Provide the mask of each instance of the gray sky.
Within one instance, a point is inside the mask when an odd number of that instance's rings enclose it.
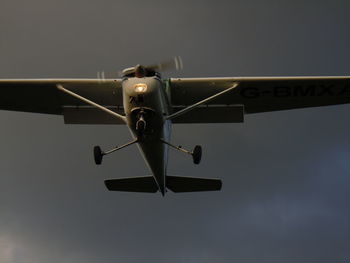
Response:
[[[0,111],[1,130],[0,221],[0,263],[10,263],[183,262],[350,262],[350,192],[350,140],[349,105],[328,107],[251,115],[247,115],[244,124],[206,125],[180,125],[173,128],[173,142],[191,148],[197,144],[203,145],[204,155],[201,165],[195,167],[189,157],[171,150],[169,173],[186,176],[221,177],[224,183],[222,192],[178,194],[169,193],[164,199],[160,195],[108,192],[103,185],[103,179],[149,174],[135,145],[108,157],[100,168],[93,163],[92,148],[96,144],[106,148],[129,141],[130,135],[125,126],[64,126],[62,117]],[[171,76],[194,77],[215,76],[350,75],[349,0],[319,1],[278,0],[262,1],[195,1],[35,0],[31,1],[1,0],[0,16],[0,78],[95,77],[98,70],[115,71],[140,63],[154,63],[181,54],[185,65],[184,71]]]

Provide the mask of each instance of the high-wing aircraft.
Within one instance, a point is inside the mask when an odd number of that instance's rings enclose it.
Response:
[[[196,145],[192,151],[174,145],[170,142],[171,126],[177,123],[238,123],[243,122],[245,114],[350,103],[350,76],[304,77],[236,77],[214,78],[174,78],[162,79],[159,72],[168,68],[181,66],[181,60],[177,57],[171,62],[148,66],[139,65],[123,70],[121,78],[73,79],[0,79],[0,109],[4,110],[63,115],[65,124],[126,124],[131,132],[133,138],[131,142],[104,152],[98,145],[93,148],[95,164],[100,165],[104,156],[136,143],[152,174],[150,176],[105,180],[105,186],[112,191],[151,192],[160,191],[163,196],[168,189],[174,192],[214,191],[221,189],[222,183],[220,179],[199,178],[172,176],[167,174],[168,151],[170,147],[191,155],[195,164],[200,164],[202,152],[201,146]]]

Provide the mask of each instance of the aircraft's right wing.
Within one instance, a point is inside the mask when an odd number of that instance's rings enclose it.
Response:
[[[174,108],[175,112],[226,89],[237,83],[237,88],[211,101],[192,111],[178,117],[178,120],[174,119],[174,122],[184,123],[236,122],[243,121],[243,113],[255,113],[293,109],[309,107],[314,107],[350,103],[350,76],[338,77],[248,77],[226,78],[184,78],[170,79],[169,82],[171,97],[171,102]]]
[[[27,112],[51,114],[62,115],[64,116],[65,123],[72,124],[124,124],[121,120],[90,106],[75,98],[61,92],[57,89],[56,85],[61,85],[68,89],[105,107],[118,113],[123,113],[122,91],[120,79],[107,79],[103,80],[97,79],[2,79],[0,82],[0,110],[6,110]]]

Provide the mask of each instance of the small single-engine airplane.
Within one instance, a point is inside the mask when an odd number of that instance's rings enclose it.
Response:
[[[111,191],[148,192],[161,192],[163,196],[167,189],[176,192],[214,191],[221,189],[222,183],[220,179],[171,176],[167,174],[168,151],[170,147],[191,155],[195,164],[200,163],[202,153],[201,146],[195,146],[192,152],[170,143],[171,123],[242,123],[245,114],[350,103],[350,76],[316,77],[237,77],[215,78],[176,78],[162,79],[159,72],[172,68],[180,68],[182,64],[180,57],[176,57],[173,61],[149,66],[139,65],[123,70],[122,78],[72,79],[0,79],[0,109],[7,110],[62,115],[66,124],[126,124],[131,132],[133,141],[103,152],[99,146],[95,146],[93,151],[96,165],[100,165],[104,156],[133,144],[137,144],[153,176],[105,180],[105,186]]]

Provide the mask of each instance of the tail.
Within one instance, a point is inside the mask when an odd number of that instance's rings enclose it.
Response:
[[[222,185],[222,181],[219,179],[198,178],[188,177],[170,176],[166,176],[166,187],[175,193],[186,192],[208,191],[217,191],[221,190]]]
[[[105,180],[105,184],[108,190],[111,191],[117,191],[138,192],[143,192],[154,193],[158,191],[158,186],[156,182],[152,176],[148,176],[144,177],[124,178],[119,179],[115,179]]]
[[[221,180],[217,179],[198,178],[188,177],[170,176],[166,176],[166,187],[175,193],[187,192],[210,191],[217,191],[221,190],[222,184]],[[105,180],[105,184],[108,190],[113,191],[142,192],[149,193],[154,193],[160,190],[153,176],[147,176],[143,177],[126,178]]]

